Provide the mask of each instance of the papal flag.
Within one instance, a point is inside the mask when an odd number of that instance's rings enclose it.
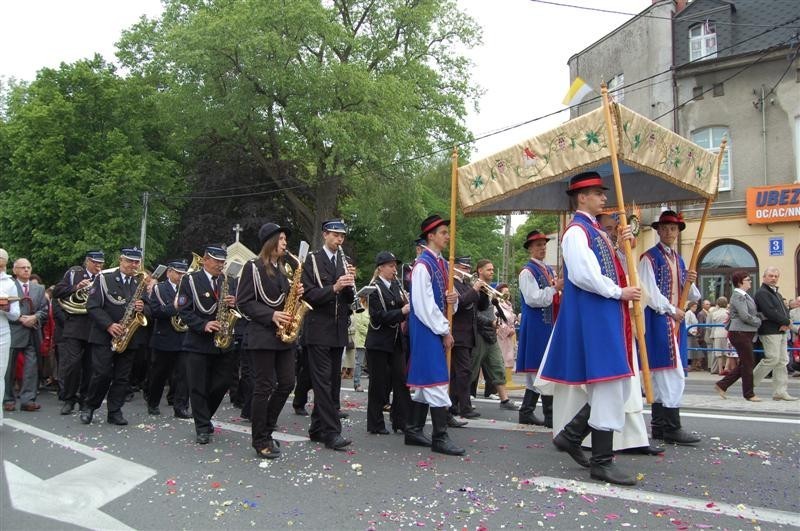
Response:
[[[593,91],[587,83],[580,77],[576,77],[569,89],[562,103],[567,106],[572,106],[581,102],[585,96]]]

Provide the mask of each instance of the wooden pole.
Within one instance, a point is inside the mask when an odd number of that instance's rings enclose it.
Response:
[[[689,271],[696,271],[697,263],[702,242],[702,238],[708,215],[714,198],[707,198],[704,210],[698,230],[689,267]],[[678,303],[678,308],[683,309],[686,305],[691,287],[691,282],[685,280]],[[727,140],[723,139],[718,155],[717,164],[717,175],[726,147]],[[680,328],[676,327],[676,334]]]
[[[628,226],[618,161],[615,129],[612,123],[607,87],[604,82],[601,86],[601,92],[606,125],[607,141],[611,157],[611,164],[613,172],[618,209],[620,226],[624,231]],[[641,301],[634,300],[633,305],[633,313],[640,365],[640,374],[648,404],[653,403],[653,393],[648,359],[645,340],[645,332],[644,319]],[[629,240],[624,240],[623,244],[628,270],[631,287],[639,287],[638,270],[632,252]]]
[[[457,222],[456,224],[457,204],[457,182],[458,160],[458,147],[454,146],[451,158],[451,193],[450,216],[449,262],[447,291],[451,293],[454,289],[454,278],[455,256],[456,236]],[[453,309],[453,305],[447,304],[447,318],[452,333]],[[447,348],[446,355],[448,371],[450,371],[451,359],[451,349]]]

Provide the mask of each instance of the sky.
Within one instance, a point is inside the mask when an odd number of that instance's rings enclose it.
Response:
[[[532,0],[457,0],[459,8],[471,15],[483,29],[483,45],[465,52],[473,62],[473,80],[485,91],[478,104],[478,111],[471,110],[465,122],[475,137],[564,108],[561,102],[569,86],[568,58],[626,21],[630,16],[597,12],[545,4]],[[161,11],[160,0],[0,0],[4,20],[0,28],[0,78],[34,79],[37,71],[44,67],[58,67],[61,62],[71,62],[100,53],[108,60],[114,60],[115,44],[123,30],[134,24],[142,14],[155,18]],[[568,119],[566,112],[477,142],[472,150],[474,160],[501,150],[526,138],[547,130]],[[652,0],[557,0],[564,3],[636,13],[649,6]]]

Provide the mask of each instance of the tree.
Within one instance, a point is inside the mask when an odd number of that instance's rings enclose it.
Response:
[[[103,248],[112,258],[121,246],[139,243],[142,195],[146,190],[166,195],[182,195],[184,186],[179,159],[168,144],[170,133],[163,128],[156,91],[137,77],[120,78],[114,68],[96,56],[56,69],[42,69],[31,84],[14,84],[7,93],[5,115],[0,123],[0,241],[15,256],[29,256],[37,273],[53,281],[69,266],[77,263],[89,248]],[[147,257],[159,256],[178,217],[176,210],[153,203],[149,213]]]
[[[187,138],[211,134],[245,148],[264,169],[275,188],[282,190],[303,235],[318,235],[321,221],[337,213],[341,198],[355,193],[364,175],[395,177],[407,167],[391,167],[397,161],[414,158],[468,137],[463,124],[465,102],[478,94],[470,79],[467,60],[457,51],[480,42],[476,23],[456,8],[454,0],[292,0],[243,0],[235,2],[219,0],[167,0],[160,20],[142,20],[121,38],[119,56],[126,66],[148,78],[172,100],[173,120]]]

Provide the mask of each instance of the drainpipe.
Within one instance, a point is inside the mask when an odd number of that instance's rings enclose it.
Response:
[[[762,155],[763,167],[764,185],[768,185],[767,148],[766,114],[765,101],[765,88],[762,83],[761,92],[761,98],[762,130]]]

